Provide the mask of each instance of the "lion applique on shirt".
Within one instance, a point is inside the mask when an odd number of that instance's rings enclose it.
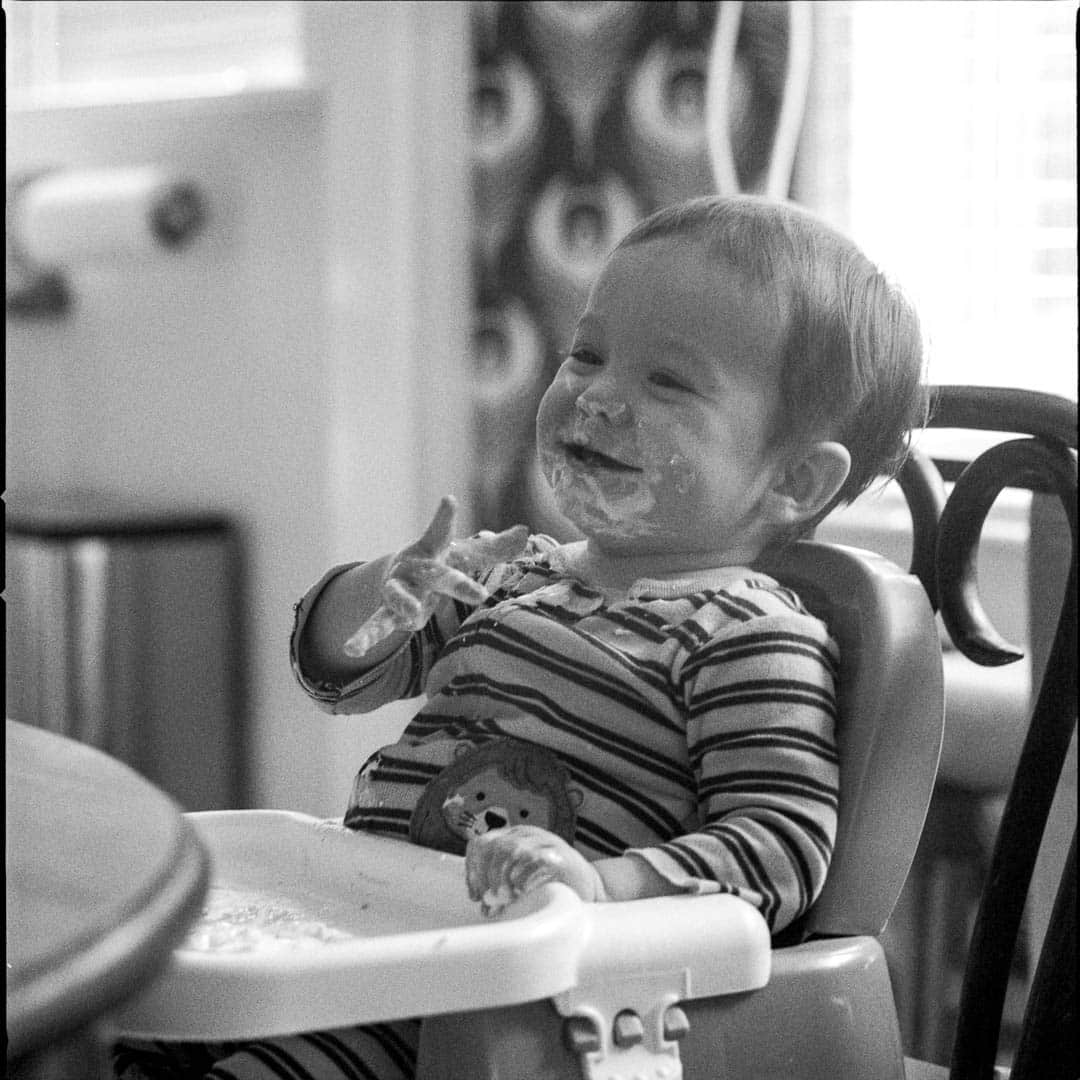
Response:
[[[502,737],[484,741],[437,739],[420,746],[386,746],[371,757],[357,777],[344,822],[347,827],[403,836],[417,844],[455,854],[464,854],[469,837],[511,825],[528,824],[547,829],[573,844],[582,791],[573,785],[568,770],[555,753],[534,743]]]
[[[554,753],[537,745],[514,739],[497,739],[476,745],[460,743],[454,761],[426,786],[410,820],[410,841],[421,845],[463,855],[469,837],[509,825],[528,824],[544,828],[573,844],[577,810],[583,795],[571,785],[569,773]]]

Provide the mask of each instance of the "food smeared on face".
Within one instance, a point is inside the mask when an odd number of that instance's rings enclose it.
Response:
[[[765,298],[755,294],[737,269],[710,256],[697,245],[664,237],[616,251],[597,281],[567,357],[541,401],[537,423],[538,457],[559,511],[593,541],[610,549],[639,554],[682,552],[716,565],[753,559],[762,544],[759,504],[773,474],[768,438],[779,394],[781,319]]]

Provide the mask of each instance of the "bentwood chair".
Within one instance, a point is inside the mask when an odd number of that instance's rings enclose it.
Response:
[[[1021,651],[1002,639],[987,617],[979,599],[976,573],[979,536],[991,505],[1007,486],[1057,497],[1069,524],[1067,567],[1056,628],[1034,700],[1034,706],[1000,821],[966,955],[955,1034],[948,1068],[908,1058],[906,1080],[990,1080],[1011,1075],[1012,1080],[1075,1080],[1080,1070],[1076,1036],[1076,868],[1075,805],[1069,850],[1049,854],[1061,867],[1057,893],[1031,979],[1011,1067],[1000,1064],[999,1044],[1004,1006],[1022,937],[1024,913],[1040,847],[1075,734],[1077,717],[1076,597],[1077,408],[1075,402],[1043,394],[979,387],[940,387],[935,394],[933,427],[1016,433],[1027,437],[997,443],[960,471],[953,462],[933,463],[918,454],[902,479],[912,509],[917,541],[912,565],[940,609],[949,636],[961,653],[982,666],[997,666],[1018,660]],[[950,497],[944,500],[942,479],[956,481]],[[1040,535],[1031,536],[1032,550],[1045,551]]]

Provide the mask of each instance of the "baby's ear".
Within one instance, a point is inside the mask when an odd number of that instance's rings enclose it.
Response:
[[[820,441],[792,454],[778,472],[775,482],[767,497],[766,514],[772,523],[779,526],[793,526],[811,518],[829,503],[844,484],[851,467],[850,453],[842,444],[830,441]]]

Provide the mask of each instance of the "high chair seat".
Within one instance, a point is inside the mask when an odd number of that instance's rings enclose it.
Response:
[[[756,990],[717,997],[691,989],[678,1007],[681,1024],[667,1033],[679,1046],[677,1072],[668,1059],[651,1071],[634,1072],[623,1063],[616,1029],[587,1031],[588,1042],[559,1000],[427,1018],[422,1029],[418,1075],[421,1080],[554,1080],[581,1075],[591,1080],[636,1076],[695,1079],[724,1075],[765,1080],[793,1078],[905,1080],[904,1061],[886,958],[876,938],[891,912],[915,852],[933,786],[942,740],[944,694],[938,629],[927,596],[917,579],[876,554],[839,545],[799,542],[759,567],[798,592],[809,609],[826,620],[840,647],[839,726],[841,793],[837,840],[827,884],[810,912],[773,944],[769,982]],[[640,901],[620,905],[631,919]],[[599,1046],[607,1052],[602,1059],[585,1051]],[[609,1009],[608,1023],[622,1011],[617,1004]]]

